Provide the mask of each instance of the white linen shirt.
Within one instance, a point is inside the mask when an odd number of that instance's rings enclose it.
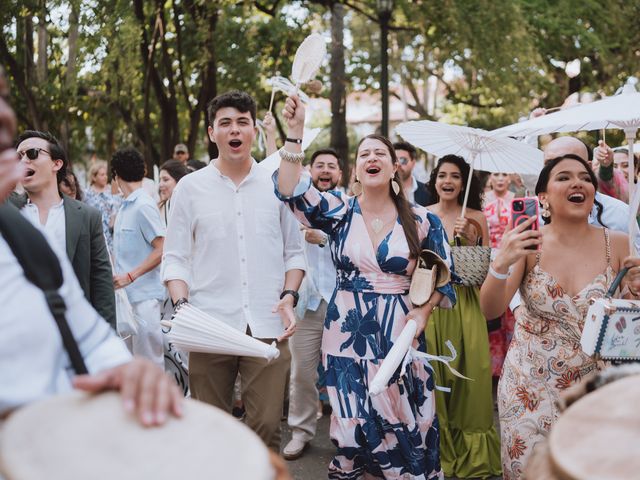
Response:
[[[312,243],[305,242],[305,250],[307,261],[307,273],[305,278],[308,298],[307,303],[307,310],[316,311],[319,307],[322,300],[329,303],[335,289],[336,283],[336,269],[331,256],[331,250],[328,243],[324,248]]]
[[[212,161],[209,165],[182,178],[173,192],[162,265],[162,278],[164,282],[177,279],[185,281],[189,288],[189,301],[198,308],[241,331],[250,327],[252,335],[257,338],[276,338],[285,330],[279,315],[272,312],[283,289],[286,271],[294,269],[305,270],[304,254],[298,222],[286,207],[275,195],[270,172],[254,162],[249,173],[238,186],[220,172]]]
[[[18,407],[54,394],[66,392],[72,389],[71,379],[75,373],[72,369],[55,320],[51,314],[42,291],[26,279],[22,268],[4,239],[0,234],[0,303],[2,311],[0,318],[0,417]],[[50,236],[46,235],[60,262],[64,280],[59,292],[66,303],[66,319],[77,342],[89,372],[94,373],[129,361],[131,357],[125,345],[87,301],[65,252],[52,243]]]
[[[29,201],[21,211],[26,218],[34,225],[38,228],[46,232],[50,241],[54,242],[60,251],[66,251],[66,220],[64,208],[64,200],[61,200],[59,204],[50,208],[45,224],[41,224],[39,216],[39,210],[36,204]]]

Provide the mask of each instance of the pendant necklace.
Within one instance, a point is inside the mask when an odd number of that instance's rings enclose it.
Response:
[[[379,234],[383,228],[384,226],[384,222],[379,218],[374,218],[370,223],[370,225],[372,229],[375,234]]]

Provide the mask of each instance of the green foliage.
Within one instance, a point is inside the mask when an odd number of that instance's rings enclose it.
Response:
[[[297,45],[312,31],[329,32],[331,0],[302,1],[168,0],[46,0],[46,13],[41,12],[42,0],[0,0],[1,35],[0,60],[7,68],[13,89],[12,98],[22,127],[48,128],[63,138],[75,160],[81,160],[90,149],[107,159],[116,147],[131,143],[145,152],[150,163],[162,163],[170,154],[174,143],[187,142],[197,158],[207,153],[205,105],[211,96],[232,89],[243,89],[255,96],[261,116],[268,106],[271,92],[265,81],[275,74],[288,76]],[[601,2],[594,0],[396,0],[389,35],[391,80],[406,84],[410,105],[420,116],[491,129],[509,123],[539,104],[549,107],[561,104],[567,95],[575,91],[613,92],[631,75],[640,76],[640,0]],[[345,48],[347,90],[379,89],[380,33],[375,0],[349,0],[347,4]],[[70,13],[75,10],[80,12],[75,74],[69,80]],[[46,78],[40,78],[37,65],[38,27],[44,23],[47,35]],[[437,77],[443,97],[430,112],[422,92],[428,77]],[[562,65],[575,59],[582,60],[581,74],[570,81]],[[326,87],[322,95],[329,96],[329,73],[326,68],[320,73]]]

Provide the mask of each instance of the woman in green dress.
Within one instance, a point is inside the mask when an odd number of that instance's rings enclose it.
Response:
[[[486,321],[481,312],[479,304],[479,292],[478,288],[455,285],[458,301],[454,309],[434,311],[426,329],[427,351],[435,355],[448,355],[449,350],[445,343],[449,339],[457,352],[457,357],[451,365],[472,381],[453,376],[445,366],[434,362],[435,378],[437,386],[448,388],[450,392],[438,391],[436,395],[436,409],[441,424],[441,464],[445,475],[461,478],[485,478],[501,474],[499,437],[494,427],[491,364]],[[448,155],[441,158],[433,171],[428,185],[433,203],[427,207],[441,219],[449,239],[459,236],[464,244],[475,245],[480,234],[484,246],[489,245],[489,231],[482,209],[481,187],[475,176],[471,181],[466,218],[462,218],[462,204],[470,168],[461,156]],[[480,233],[471,224],[477,222],[481,227]]]

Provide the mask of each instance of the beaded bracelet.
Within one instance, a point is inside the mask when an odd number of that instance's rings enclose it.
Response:
[[[301,163],[305,158],[304,152],[294,153],[287,150],[283,147],[279,150],[279,154],[282,160],[284,160],[290,163]]]

